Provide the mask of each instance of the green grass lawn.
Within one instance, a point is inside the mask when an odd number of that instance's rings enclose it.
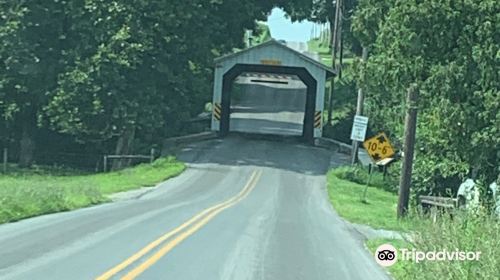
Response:
[[[426,216],[414,211],[405,219],[400,221],[396,217],[397,194],[393,191],[386,191],[394,188],[387,186],[383,186],[384,181],[377,176],[373,182],[376,187],[369,187],[367,194],[367,203],[363,202],[361,198],[366,185],[361,184],[366,180],[365,175],[362,171],[347,167],[342,167],[328,172],[328,191],[330,200],[338,214],[350,222],[369,225],[374,228],[388,229],[409,232],[412,236],[411,241],[380,239],[368,240],[366,245],[373,253],[380,244],[389,243],[398,248],[414,249],[424,252],[444,250],[454,251],[453,250],[481,252],[481,259],[477,261],[425,261],[417,263],[410,261],[399,261],[389,268],[389,272],[397,279],[497,279],[500,274],[500,222],[482,209],[475,212],[456,211],[439,216],[435,222]]]
[[[161,158],[150,164],[145,164],[115,172],[96,174],[84,174],[69,170],[41,168],[37,168],[26,170],[15,170],[5,175],[0,175],[0,223],[11,222],[34,216],[62,211],[66,211],[101,203],[109,201],[106,195],[114,193],[131,190],[146,186],[151,186],[181,173],[185,168],[184,164],[172,158]]]
[[[365,189],[365,185],[338,178],[337,171],[330,171],[328,174],[328,189],[329,199],[340,216],[354,223],[370,225],[371,227],[379,229],[379,228],[397,230],[406,230],[412,227],[411,221],[399,221],[396,217],[397,199],[397,195],[391,192],[386,191],[377,187],[368,187],[366,197],[366,201],[362,201],[363,193]]]
[[[310,52],[315,52],[319,54],[322,63],[330,67],[332,66],[332,57],[331,52],[328,46],[320,44],[322,43],[318,40],[313,40],[315,39],[308,41],[308,47]]]
[[[315,52],[319,54],[322,63],[330,67],[332,66],[332,54],[330,48],[326,45],[322,45],[320,41],[315,39],[308,41],[308,48],[310,52]],[[352,58],[345,58],[344,56],[343,60],[343,64],[347,64],[350,65],[354,62]]]

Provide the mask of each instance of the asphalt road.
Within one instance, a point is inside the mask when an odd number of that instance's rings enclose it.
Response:
[[[190,164],[190,168],[181,175],[138,197],[76,211],[51,215],[0,226],[0,279],[180,279],[309,279],[387,279],[386,275],[364,248],[361,237],[337,216],[328,202],[325,184],[325,174],[331,161],[342,161],[340,156],[325,150],[288,141],[280,142],[253,140],[233,136],[223,140],[213,140],[187,146],[179,157]]]

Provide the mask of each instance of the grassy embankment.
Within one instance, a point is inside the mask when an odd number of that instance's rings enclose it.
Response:
[[[173,158],[161,158],[150,164],[145,164],[115,172],[86,175],[74,170],[57,170],[48,168],[36,169],[15,169],[6,174],[0,174],[0,223],[11,222],[30,217],[51,213],[71,210],[110,201],[106,195],[153,185],[179,174],[185,169],[185,165]]]
[[[397,248],[413,248],[423,252],[445,250],[451,251],[455,250],[481,252],[480,261],[424,261],[417,264],[411,261],[398,261],[395,265],[389,268],[389,272],[397,279],[497,279],[500,274],[500,222],[485,214],[455,214],[452,218],[448,215],[443,215],[435,222],[422,215],[411,214],[407,219],[399,222],[396,218],[396,211],[397,195],[394,191],[394,186],[386,186],[391,183],[384,182],[380,175],[375,175],[367,192],[367,199],[364,203],[361,198],[366,186],[361,183],[366,181],[367,176],[366,171],[344,167],[328,172],[328,189],[330,200],[339,215],[351,222],[370,225],[375,228],[412,232],[413,237],[411,241],[381,239],[368,240],[366,245],[373,253],[380,244],[390,243]]]

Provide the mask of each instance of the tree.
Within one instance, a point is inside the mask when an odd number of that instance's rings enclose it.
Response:
[[[352,34],[360,41],[362,45],[369,48],[372,47],[377,39],[379,31],[379,27],[382,26],[385,21],[390,8],[394,6],[395,0],[385,0],[381,1],[375,0],[360,0],[352,16]]]
[[[136,138],[152,143],[165,136],[178,134],[183,128],[183,121],[202,111],[204,103],[210,100],[213,58],[243,45],[243,30],[257,28],[256,20],[264,20],[275,3],[263,0],[245,1],[227,0],[203,1],[199,0],[175,1],[156,0],[152,1],[138,0],[112,1],[97,0],[79,1],[31,1],[16,0],[0,2],[0,109],[3,142],[20,142],[20,164],[28,166],[33,159],[36,136],[39,130],[49,128],[72,136],[82,143],[106,145],[114,144],[116,153],[121,154],[131,152]]]
[[[483,1],[473,0],[459,2],[425,0],[417,2],[395,2],[389,6],[373,7],[360,4],[363,10],[356,12],[355,28],[363,41],[373,45],[373,54],[359,76],[359,82],[367,88],[367,110],[376,129],[389,131],[396,137],[401,138],[404,112],[404,93],[411,83],[417,83],[420,90],[419,115],[417,135],[417,151],[415,165],[415,186],[421,191],[439,192],[448,187],[455,187],[453,179],[469,176],[472,169],[478,170],[483,182],[491,182],[498,175],[500,136],[500,92],[498,67],[500,58],[499,41],[500,35],[499,30],[500,8],[494,0]],[[367,29],[370,25],[378,28]]]
[[[63,69],[65,62],[61,60],[61,53],[64,48],[65,8],[67,3],[63,1],[19,1],[0,1],[0,39],[3,43],[0,47],[0,113],[3,124],[13,136],[20,139],[20,165],[28,166],[32,163],[35,146],[35,136],[37,131],[39,116],[41,109],[47,101],[46,93],[52,91],[57,85],[57,75]]]
[[[284,9],[292,21],[298,21],[307,20],[318,23],[330,23],[330,32],[333,32],[334,28],[333,24],[335,20],[335,0],[295,0],[293,1],[279,1],[278,5]],[[356,37],[354,37],[351,31],[351,19],[359,0],[344,0],[344,9],[342,35],[343,39],[351,48],[354,53],[361,55],[361,46]],[[329,38],[333,38],[332,34]]]
[[[115,154],[126,154],[132,151],[137,133],[163,135],[155,132],[166,130],[170,136],[180,130],[183,122],[202,110],[204,102],[210,100],[211,92],[210,84],[213,58],[234,48],[242,46],[244,29],[256,28],[255,19],[263,18],[271,7],[263,1],[243,3],[232,0],[207,2],[199,0],[178,2],[174,1],[144,1],[132,0],[116,2],[95,0],[86,2],[84,6],[74,6],[71,15],[72,28],[69,36],[82,43],[68,52],[68,59],[73,62],[58,79],[58,88],[52,92],[50,102],[45,109],[50,124],[59,131],[71,134],[84,142],[116,141]]]

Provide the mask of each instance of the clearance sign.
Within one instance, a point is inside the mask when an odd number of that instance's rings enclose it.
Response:
[[[279,60],[269,59],[263,59],[259,62],[261,62],[261,64],[268,65],[280,65],[283,63]]]
[[[374,162],[378,162],[381,160],[391,157],[395,154],[394,150],[386,134],[382,132],[371,138],[362,143],[367,152]]]

